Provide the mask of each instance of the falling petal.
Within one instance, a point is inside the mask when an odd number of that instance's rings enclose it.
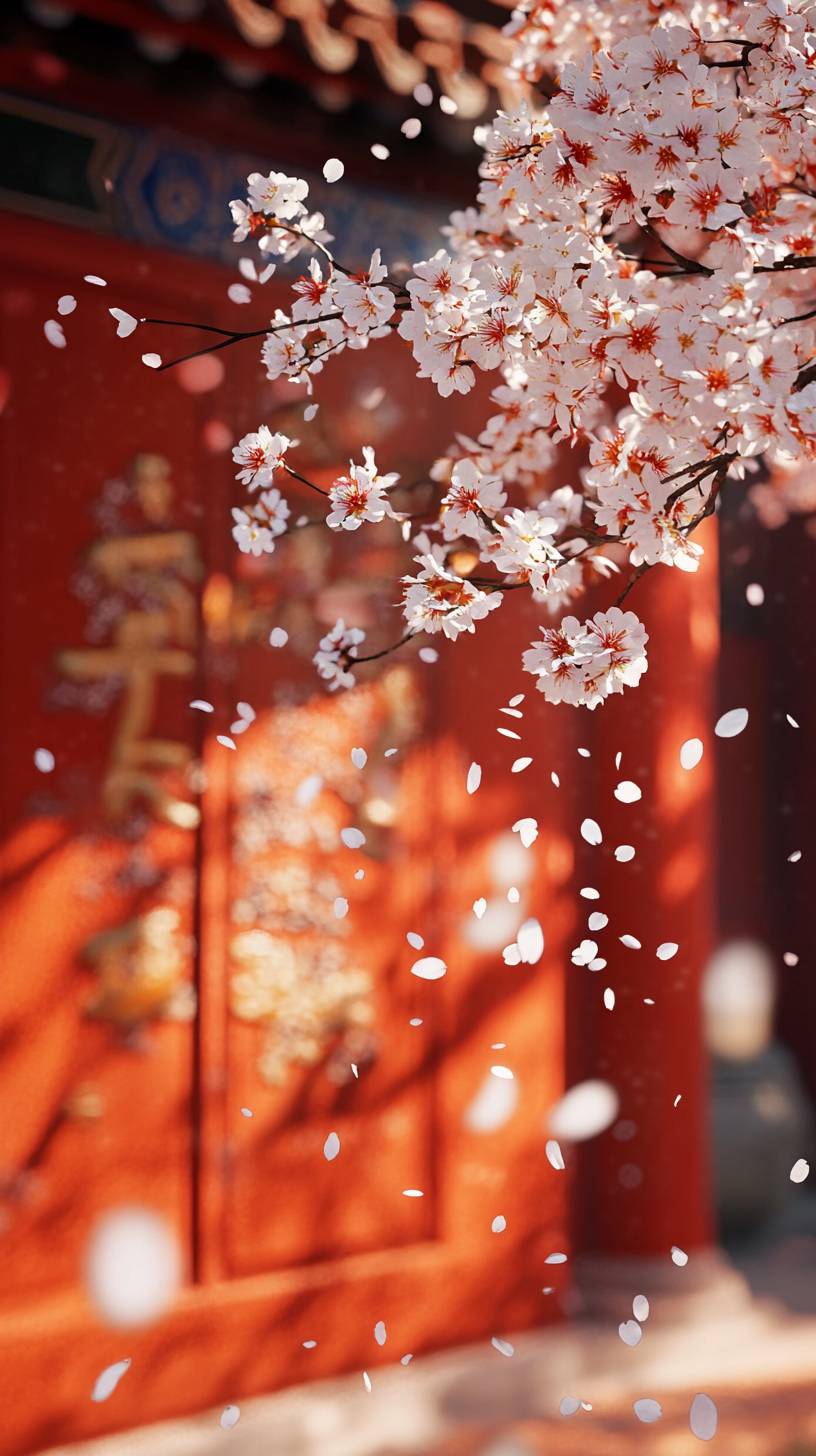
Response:
[[[117,336],[121,338],[125,338],[130,336],[134,332],[138,325],[138,320],[124,310],[112,306],[108,311],[117,323]]]
[[[640,1324],[635,1320],[629,1320],[621,1323],[618,1328],[619,1335],[624,1344],[629,1347],[633,1347],[640,1343],[643,1333]]]
[[[491,1340],[491,1344],[498,1352],[507,1357],[512,1357],[514,1354],[514,1346],[508,1341],[494,1336]]]
[[[794,1183],[799,1184],[805,1181],[809,1175],[810,1167],[808,1162],[804,1158],[800,1158],[794,1164],[790,1173],[790,1180]]]
[[[235,1405],[227,1405],[223,1410],[220,1416],[219,1423],[222,1429],[228,1430],[233,1428],[238,1422],[240,1418],[240,1408]]]
[[[692,1434],[700,1440],[707,1441],[712,1440],[717,1431],[718,1423],[718,1415],[717,1408],[713,1400],[708,1395],[700,1393],[695,1396],[690,1407],[689,1418],[689,1426]]]
[[[547,1115],[547,1127],[560,1139],[576,1142],[584,1141],[599,1135],[615,1122],[619,1109],[619,1095],[611,1084],[601,1079],[588,1079],[569,1089],[550,1110]]]
[[[387,1339],[387,1333],[385,1323],[382,1321],[378,1321],[374,1328],[374,1337],[379,1346],[384,1346]]]
[[[342,178],[345,170],[344,165],[338,158],[329,158],[324,164],[322,171],[325,181],[330,184],[336,182]]]
[[[680,761],[682,769],[690,771],[702,760],[704,749],[702,741],[697,737],[686,740],[680,747]]]
[[[342,842],[347,848],[354,849],[360,849],[366,842],[366,836],[359,828],[353,827],[346,827],[340,831],[340,837]]]
[[[598,845],[602,843],[602,832],[599,825],[594,819],[587,818],[582,821],[580,829],[581,836],[589,845]]]
[[[565,1164],[562,1151],[559,1143],[554,1139],[547,1140],[545,1150],[547,1158],[552,1167],[557,1171],[563,1171],[565,1168]]]
[[[95,1381],[91,1396],[91,1400],[98,1403],[106,1401],[114,1391],[123,1376],[130,1367],[132,1362],[131,1358],[126,1358],[107,1367],[102,1371]]]
[[[543,931],[537,919],[531,918],[523,923],[518,933],[517,941],[521,959],[525,964],[536,965],[543,953],[545,944]]]
[[[662,1407],[656,1400],[648,1398],[643,1398],[634,1402],[633,1408],[637,1418],[642,1422],[648,1424],[654,1423],[662,1418]]]
[[[410,968],[411,974],[423,980],[434,981],[441,979],[447,972],[446,963],[438,957],[430,956],[417,960]]]
[[[486,1073],[477,1093],[466,1109],[464,1116],[465,1126],[474,1133],[488,1134],[496,1131],[505,1125],[515,1113],[519,1098],[518,1083],[514,1080],[498,1078]]]
[[[47,340],[53,347],[61,349],[66,347],[67,341],[61,324],[56,320],[48,319],[43,326],[43,331]]]
[[[340,1151],[340,1137],[335,1131],[331,1131],[324,1142],[323,1153],[325,1159],[330,1162],[336,1159]]]
[[[473,762],[470,766],[467,776],[466,786],[468,795],[472,795],[479,787],[481,782],[482,770],[480,764]]]
[[[744,708],[737,708],[728,711],[718,719],[714,731],[716,736],[722,738],[731,738],[737,736],[745,729],[749,717],[748,710]]]
[[[614,791],[614,795],[616,799],[623,803],[633,803],[639,801],[642,796],[642,792],[639,786],[631,780],[624,780],[617,785]]]
[[[529,848],[533,844],[539,833],[537,821],[531,817],[518,820],[512,827],[513,831],[519,834],[521,841],[525,848]]]

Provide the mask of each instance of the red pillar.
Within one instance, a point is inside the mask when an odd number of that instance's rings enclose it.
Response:
[[[603,829],[603,844],[595,848],[578,839],[578,886],[598,889],[598,900],[581,899],[587,915],[598,909],[610,917],[601,932],[581,931],[596,942],[608,965],[599,972],[571,969],[569,1083],[596,1076],[613,1084],[621,1100],[614,1127],[577,1150],[576,1245],[588,1253],[628,1260],[635,1256],[672,1270],[671,1247],[695,1250],[712,1242],[706,1120],[707,1089],[699,994],[700,979],[715,939],[715,851],[713,788],[718,642],[717,538],[714,526],[699,537],[705,546],[704,564],[695,576],[660,567],[646,574],[625,604],[642,618],[649,633],[649,668],[640,686],[598,708],[588,723],[585,740],[592,753],[585,810]],[[703,761],[687,772],[680,764],[680,745],[692,737],[704,743]],[[635,781],[643,795],[637,803],[619,802],[614,789],[623,780]],[[657,959],[656,950],[667,942],[680,946],[671,960]],[[615,847],[634,845],[635,859],[618,862]],[[614,1009],[604,1007],[605,987],[615,992]],[[635,936],[642,948],[628,948],[618,937]]]

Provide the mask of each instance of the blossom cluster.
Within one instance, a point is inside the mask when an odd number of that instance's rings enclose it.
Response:
[[[816,436],[816,304],[810,270],[816,265],[816,24],[811,0],[679,0],[657,8],[648,0],[612,6],[597,0],[528,0],[509,21],[516,76],[538,87],[514,115],[500,113],[475,136],[484,153],[475,205],[451,215],[443,246],[402,284],[390,280],[377,250],[365,271],[353,275],[333,261],[323,217],[307,211],[307,183],[278,174],[250,177],[248,200],[232,204],[237,238],[258,237],[262,253],[284,259],[312,249],[307,268],[294,283],[291,309],[274,317],[261,351],[269,376],[313,381],[327,354],[363,346],[395,329],[412,350],[417,370],[444,397],[469,393],[479,372],[492,376],[491,410],[476,438],[461,437],[428,471],[438,488],[438,513],[413,534],[416,570],[402,579],[406,633],[441,633],[454,640],[500,606],[505,589],[523,586],[555,614],[599,577],[632,569],[615,606],[583,622],[568,615],[523,654],[545,697],[592,707],[638,681],[646,666],[646,630],[619,605],[636,576],[657,565],[695,572],[703,550],[694,533],[725,490],[742,489],[770,525],[812,505]],[[349,530],[395,518],[411,531],[388,497],[396,476],[379,477],[369,456],[331,486],[328,525]],[[236,455],[249,488],[266,485],[267,446],[260,433],[242,442]],[[574,453],[570,484],[551,487],[567,449]],[[236,530],[275,533],[275,502],[268,523],[238,523]]]

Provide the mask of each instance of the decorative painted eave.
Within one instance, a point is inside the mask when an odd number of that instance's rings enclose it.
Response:
[[[129,30],[138,37],[213,55],[251,75],[299,73],[305,59],[318,72],[358,83],[353,89],[372,92],[372,66],[389,92],[406,97],[423,81],[454,103],[460,118],[473,120],[497,105],[512,107],[519,97],[519,86],[507,75],[510,41],[501,33],[513,0],[473,0],[460,9],[442,0],[258,0],[193,0],[181,9],[166,0],[65,0],[66,11]]]

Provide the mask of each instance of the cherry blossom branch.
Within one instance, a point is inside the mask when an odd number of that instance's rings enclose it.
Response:
[[[395,652],[412,640],[422,635],[421,631],[409,631],[395,643],[374,653],[363,656],[354,656],[349,649],[345,649],[340,655],[344,665],[348,667],[356,666],[366,663],[379,660]]]
[[[295,479],[323,497],[328,499],[330,492],[324,489],[304,476],[284,461],[281,461],[281,468],[288,474]]]
[[[259,329],[244,331],[227,330],[211,325],[188,321],[153,318],[142,318],[139,323],[195,329],[223,336],[220,342],[206,346],[187,354],[162,363],[156,367],[156,372],[161,372],[198,357],[215,352],[246,340],[273,334],[282,330],[301,327],[301,323],[294,323],[290,320],[276,324],[271,324]],[[302,322],[309,326],[343,317],[341,311],[337,310],[329,314]]]

